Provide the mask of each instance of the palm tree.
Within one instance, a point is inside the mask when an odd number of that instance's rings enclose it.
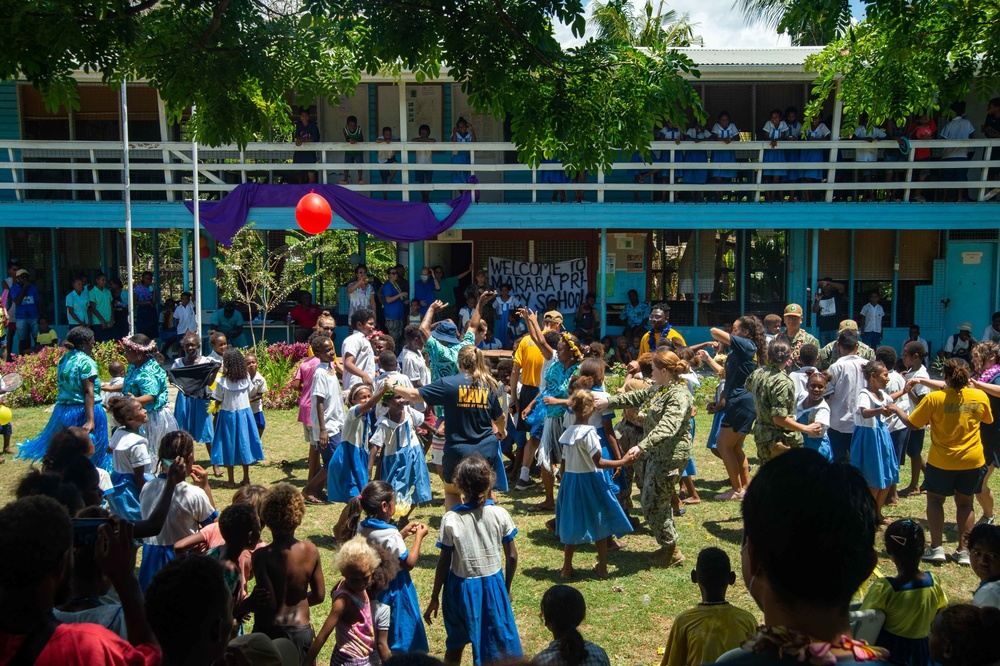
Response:
[[[788,35],[795,46],[812,46],[825,45],[844,34],[851,25],[852,18],[848,0],[734,0],[733,8],[743,13],[747,25],[758,24],[766,26]]]
[[[660,0],[654,16],[652,0],[646,0],[642,16],[638,16],[631,0],[609,0],[602,2],[595,0],[591,12],[591,20],[596,26],[598,40],[640,47],[648,47],[659,45],[678,48],[703,45],[703,39],[693,32],[697,24],[690,22],[689,14],[678,15],[675,10],[665,10],[665,0]]]

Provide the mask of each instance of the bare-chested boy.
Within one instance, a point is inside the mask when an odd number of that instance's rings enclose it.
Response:
[[[312,542],[296,540],[294,533],[301,523],[305,512],[305,500],[299,490],[287,483],[280,483],[269,489],[262,502],[261,515],[265,526],[270,528],[273,538],[272,543],[254,551],[252,557],[253,567],[258,587],[263,586],[268,591],[255,615],[254,632],[262,632],[273,638],[283,637],[293,641],[300,653],[300,660],[306,656],[313,639],[313,631],[310,621],[310,607],[322,603],[325,596],[325,584],[318,550]]]

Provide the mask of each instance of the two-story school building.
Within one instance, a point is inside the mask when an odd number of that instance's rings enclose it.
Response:
[[[413,277],[423,265],[442,265],[447,275],[490,265],[490,259],[546,265],[569,262],[587,278],[573,283],[597,294],[607,333],[621,331],[618,313],[633,288],[642,300],[671,304],[671,321],[692,343],[707,338],[707,327],[727,323],[743,312],[780,314],[786,302],[809,304],[817,282],[827,277],[846,285],[847,310],[856,317],[872,289],[881,291],[887,343],[898,346],[911,323],[919,324],[934,353],[967,320],[977,337],[1000,306],[1000,209],[997,205],[1000,146],[981,135],[987,102],[970,97],[966,114],[977,130],[971,140],[912,140],[905,151],[897,141],[779,141],[774,148],[761,131],[773,109],[804,108],[812,86],[803,61],[817,49],[795,47],[767,49],[688,49],[702,76],[693,82],[710,117],[703,131],[709,134],[724,111],[733,142],[656,140],[651,165],[627,154],[608,173],[566,174],[557,162],[531,169],[517,162],[508,123],[474,114],[459,85],[446,78],[422,84],[405,75],[397,81],[370,76],[339,107],[318,99],[309,111],[320,129],[320,141],[299,149],[289,141],[198,149],[197,177],[202,197],[217,199],[244,183],[282,184],[313,170],[318,183],[343,185],[373,198],[419,203],[426,193],[439,220],[451,211],[444,201],[472,189],[477,200],[452,227],[420,242],[398,243],[397,254]],[[80,110],[46,111],[38,92],[24,82],[0,83],[0,259],[16,258],[30,272],[42,295],[43,310],[58,328],[67,325],[63,303],[72,275],[125,271],[122,122],[119,93],[100,83],[99,77],[80,74]],[[132,219],[137,235],[192,228],[192,145],[181,126],[169,125],[157,91],[139,82],[128,85],[128,123]],[[208,259],[189,249],[190,234],[184,234],[184,286],[190,285],[189,262],[202,261],[204,311],[217,308],[213,238],[208,238]],[[293,207],[254,207],[246,217],[262,231],[297,230]],[[352,114],[363,133],[363,163],[345,164],[343,129]],[[394,164],[380,164],[377,138],[382,127],[391,127]],[[450,140],[460,117],[472,124],[475,142]],[[825,122],[836,137],[841,125],[840,105],[831,101]],[[315,153],[315,163],[292,162],[296,151]],[[435,143],[413,142],[424,124]],[[352,228],[336,215],[331,228]],[[380,172],[392,170],[392,182],[383,185]],[[321,301],[334,301],[334,290],[327,289]]]

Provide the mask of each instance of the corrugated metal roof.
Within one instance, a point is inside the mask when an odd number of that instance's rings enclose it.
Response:
[[[729,49],[707,48],[693,48],[677,49],[687,55],[700,67],[744,67],[751,66],[756,68],[765,67],[802,67],[807,57],[821,52],[824,47],[786,47],[764,48],[735,48]]]

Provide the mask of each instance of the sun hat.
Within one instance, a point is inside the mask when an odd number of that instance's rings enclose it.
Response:
[[[431,334],[434,338],[443,343],[450,344],[460,344],[461,342],[457,336],[457,329],[454,323],[450,320],[443,320],[435,327]]]
[[[858,325],[855,321],[851,319],[847,319],[840,322],[838,329],[838,333],[843,331],[848,330],[858,331]]]
[[[959,331],[965,331],[971,333],[973,329],[972,328],[972,324],[969,322],[963,322],[958,328]]]
[[[16,273],[16,277],[25,276],[29,276],[29,272],[25,269],[21,268],[23,269],[19,269]]]
[[[563,315],[559,311],[555,310],[550,310],[545,313],[543,317],[543,322],[553,321],[557,323],[562,324],[564,320]]]
[[[783,313],[783,316],[796,316],[802,319],[803,315],[803,311],[801,306],[797,304],[793,303],[786,306]]]

